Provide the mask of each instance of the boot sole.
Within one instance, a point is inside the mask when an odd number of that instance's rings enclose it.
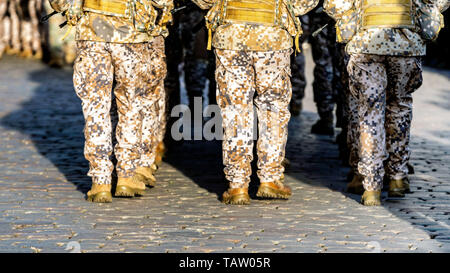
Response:
[[[249,194],[240,194],[238,195],[234,195],[230,197],[227,197],[222,200],[222,202],[226,204],[237,205],[249,205],[250,203],[250,199],[248,195]]]
[[[145,190],[140,190],[134,189],[128,186],[117,186],[115,194],[115,197],[127,197],[142,196]]]
[[[88,196],[87,200],[96,203],[111,203],[112,201],[112,194],[109,192],[100,192],[96,194],[91,196]]]
[[[288,198],[292,195],[290,194],[280,190],[274,189],[267,187],[259,187],[256,196],[262,198],[281,199],[290,199]]]

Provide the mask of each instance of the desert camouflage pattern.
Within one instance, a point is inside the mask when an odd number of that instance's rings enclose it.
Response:
[[[383,28],[370,28],[366,29],[360,28],[347,44],[346,51],[350,54],[357,54],[361,53],[368,54],[400,56],[422,56],[426,54],[426,49],[425,40],[420,36],[419,31],[415,29],[399,28]],[[359,10],[362,0],[324,0],[324,8],[330,16],[338,20],[352,9]],[[417,9],[423,8],[426,9],[426,5],[435,5],[441,12],[448,8],[448,0],[413,0],[413,3]]]
[[[358,97],[353,93],[349,91],[346,95],[346,103],[347,101],[346,109],[347,133],[347,145],[349,152],[349,164],[352,170],[356,172],[358,168],[359,156],[358,157],[359,149],[359,128],[358,103]]]
[[[9,18],[5,16],[8,8],[8,4],[7,0],[0,0],[0,58],[1,58],[9,42]]]
[[[156,73],[151,65],[149,60],[158,53],[154,53],[148,43],[132,43],[128,44],[85,41],[77,41],[78,55],[74,65],[74,84],[75,90],[82,102],[82,108],[85,119],[85,146],[84,153],[91,166],[88,175],[92,177],[94,184],[110,184],[113,167],[111,156],[113,151],[111,134],[112,130],[110,112],[112,96],[113,81],[115,81],[114,93],[117,106],[119,119],[116,130],[117,143],[114,148],[114,153],[117,159],[116,170],[118,177],[131,177],[140,161],[141,145],[142,140],[141,127],[143,123],[142,108],[142,101],[155,101],[156,96],[150,91],[149,86],[154,86]]]
[[[385,169],[389,179],[401,179],[407,176],[408,172],[407,164],[410,156],[410,129],[412,117],[412,93],[419,88],[422,83],[422,71],[420,58],[416,57],[385,56],[362,54],[352,54],[349,61],[348,67],[350,90],[357,99],[358,111],[359,159],[356,170],[364,177],[363,185],[367,191],[381,190]]]
[[[151,78],[147,87],[152,96],[140,96],[142,108],[140,115],[142,118],[142,127],[141,152],[140,162],[138,167],[149,167],[155,162],[156,152],[156,147],[164,138],[167,120],[167,109],[166,105],[167,101],[166,94],[164,87],[164,82],[167,72],[165,51],[164,38],[159,36],[149,43],[150,54],[150,58],[148,61],[151,65]]]
[[[144,32],[137,27],[130,18],[125,17],[113,16],[90,11],[85,11],[76,25],[76,40],[117,43],[141,43],[150,41],[156,36],[168,34],[165,27],[155,28],[148,32]],[[170,13],[170,11],[173,7],[173,0],[153,0],[151,3],[162,10],[165,16]],[[55,10],[64,10],[69,0],[55,0],[51,3]],[[154,15],[148,14],[149,17]]]
[[[272,182],[280,179],[284,169],[281,163],[284,159],[287,134],[287,127],[290,116],[288,108],[291,96],[290,69],[290,57],[292,49],[267,52],[253,51],[240,51],[216,49],[216,61],[217,101],[222,113],[223,120],[224,136],[222,147],[223,151],[223,160],[225,177],[230,183],[230,188],[237,188],[248,187],[251,173],[251,162],[253,158],[254,116],[253,106],[255,105],[258,118],[258,133],[257,150],[258,160],[257,164],[258,168],[257,174],[261,182]]]
[[[18,13],[20,9],[20,0],[9,0],[8,10],[9,14],[10,24],[10,41],[8,53],[11,54],[19,54],[21,50],[21,37],[20,32],[21,34],[21,28],[19,15]]]
[[[213,37],[212,44],[216,49],[262,51],[277,51],[292,48],[293,44],[292,36],[295,35],[295,31],[301,31],[301,29],[295,30],[294,22],[290,18],[286,5],[282,5],[281,9],[283,26],[268,26],[256,24],[235,23],[218,26]],[[319,0],[292,0],[290,1],[281,1],[285,3],[289,2],[295,16],[299,16],[305,14],[317,5]],[[214,0],[193,0],[197,5],[203,9],[208,9],[213,8],[214,4],[221,2]]]

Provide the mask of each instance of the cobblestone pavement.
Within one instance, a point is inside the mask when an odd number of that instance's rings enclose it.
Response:
[[[359,205],[359,196],[344,193],[346,169],[341,164],[334,138],[309,135],[310,127],[317,118],[309,84],[302,115],[291,120],[287,153],[291,163],[285,182],[293,188],[293,197],[288,201],[266,201],[253,199],[251,206],[227,206],[219,203],[219,197],[226,188],[223,178],[219,142],[194,141],[175,146],[169,153],[158,175],[158,186],[139,199],[114,199],[112,204],[95,204],[83,200],[91,182],[86,176],[87,164],[83,157],[83,123],[80,104],[72,89],[70,69],[61,70],[51,69],[39,63],[7,57],[0,61],[0,252],[65,252],[78,242],[82,252],[370,252],[450,252],[450,173],[448,164],[450,159],[450,106],[449,71],[425,70],[424,85],[415,95],[412,162],[417,172],[411,176],[413,193],[402,199],[385,199],[383,207],[369,208]],[[257,179],[252,179],[251,194],[255,198]],[[309,66],[308,77],[310,84],[312,74]]]

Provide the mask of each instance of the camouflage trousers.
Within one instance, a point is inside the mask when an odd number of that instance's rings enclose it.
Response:
[[[164,140],[168,116],[167,106],[168,96],[164,84],[164,80],[167,74],[167,70],[164,39],[162,36],[158,36],[149,44],[152,51],[150,62],[154,79],[150,83],[148,87],[149,91],[153,95],[150,97],[142,97],[142,113],[143,122],[142,126],[141,157],[139,167],[149,167],[155,162],[157,145]]]
[[[364,178],[363,185],[366,190],[381,190],[385,171],[390,179],[400,179],[406,177],[408,173],[407,165],[410,155],[410,129],[412,117],[412,93],[419,88],[422,83],[422,72],[420,59],[416,57],[403,57],[361,54],[354,54],[350,57],[348,68],[350,87],[350,91],[357,98],[358,106],[358,140],[359,160],[357,166],[358,171]]]
[[[257,174],[261,182],[269,182],[279,180],[285,170],[281,164],[284,158],[290,114],[288,107],[292,92],[290,77],[290,56],[293,49],[265,52],[224,50],[216,49],[216,58],[217,101],[220,108],[223,120],[224,136],[222,146],[225,178],[230,182],[230,188],[248,187],[251,173],[251,161],[253,160],[254,116],[253,106],[255,105],[258,119],[258,125],[259,137],[257,142],[258,168]]]
[[[10,54],[17,54],[20,52],[21,48],[21,42],[20,31],[21,27],[20,20],[18,13],[18,9],[20,4],[20,0],[9,0],[8,13],[9,11],[10,33],[10,45],[8,45],[12,48],[10,50]]]
[[[119,177],[129,177],[133,175],[136,168],[142,165],[148,165],[147,158],[141,158],[153,144],[155,129],[158,125],[157,100],[160,96],[161,80],[165,75],[164,51],[153,43],[126,44],[83,41],[77,41],[78,54],[74,66],[74,84],[75,90],[82,102],[82,108],[85,119],[85,142],[84,155],[91,165],[88,175],[92,177],[95,184],[111,184],[111,174],[114,167],[110,159],[113,151],[112,140],[112,129],[110,111],[113,96],[112,91],[113,90],[117,106],[118,122],[115,135],[118,143],[114,145],[114,152],[117,159],[116,171]]]
[[[8,6],[8,5],[6,0],[0,0],[0,58],[6,48],[7,44],[9,41],[8,33],[9,31],[9,19],[7,23],[7,19],[6,15],[5,17]]]

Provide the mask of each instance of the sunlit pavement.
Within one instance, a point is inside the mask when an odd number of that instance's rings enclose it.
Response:
[[[85,201],[85,194],[91,185],[86,173],[88,168],[83,156],[83,119],[79,100],[73,92],[70,69],[61,70],[51,69],[42,64],[10,57],[0,60],[0,252],[65,252],[70,250],[85,252],[419,252],[450,252],[450,120],[450,71],[439,71],[426,68],[424,74],[424,84],[414,96],[415,102],[412,136],[412,163],[417,174],[410,176],[413,192],[402,199],[389,199],[383,192],[383,207],[364,207],[359,204],[359,196],[344,193],[346,168],[342,166],[334,138],[310,135],[310,128],[317,118],[311,88],[312,66],[308,58],[308,87],[302,115],[291,120],[287,152],[291,165],[286,174],[286,183],[293,188],[293,197],[288,201],[257,200],[255,194],[258,181],[254,178],[250,189],[252,202],[250,206],[225,206],[218,199],[227,186],[222,173],[220,142],[193,141],[174,146],[169,152],[157,176],[158,186],[147,191],[144,197],[132,199],[114,199],[112,204],[96,204]]]

